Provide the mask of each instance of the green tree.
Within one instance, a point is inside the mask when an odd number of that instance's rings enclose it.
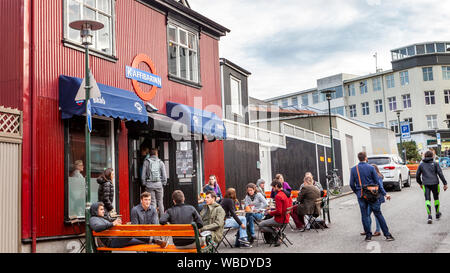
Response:
[[[421,157],[418,151],[418,149],[415,141],[406,141],[408,142],[403,142],[403,146],[405,150],[406,148],[406,160],[409,161],[420,161],[421,159]],[[399,143],[398,146],[399,151],[401,151],[401,148]]]

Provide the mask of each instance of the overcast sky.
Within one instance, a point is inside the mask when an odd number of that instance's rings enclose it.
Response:
[[[427,41],[450,41],[450,2],[439,0],[313,0],[189,0],[191,8],[196,11],[231,30],[220,42],[220,57],[226,58],[252,73],[249,79],[249,95],[262,99],[316,87],[316,79],[342,73],[364,75],[375,72],[375,63],[374,52],[378,54],[378,68],[391,69],[391,49]]]

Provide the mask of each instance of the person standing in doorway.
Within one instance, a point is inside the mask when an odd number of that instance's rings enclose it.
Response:
[[[444,185],[444,191],[448,190],[447,182],[439,165],[439,164],[434,161],[434,155],[432,151],[428,151],[425,153],[425,157],[420,164],[417,170],[416,175],[416,180],[423,190],[425,195],[427,213],[428,215],[428,224],[432,224],[431,203],[431,193],[433,193],[434,202],[436,214],[436,219],[440,219],[441,215],[440,208],[439,194],[440,190],[439,183],[439,177]]]
[[[151,205],[157,208],[159,215],[163,215],[161,214],[164,213],[164,206],[163,202],[164,192],[163,186],[164,188],[167,184],[167,178],[165,166],[163,162],[158,158],[158,150],[154,148],[150,150],[150,157],[144,160],[141,176],[142,183],[145,187],[147,192],[151,193]]]
[[[369,202],[363,198],[363,188],[369,186],[377,186],[379,182],[379,178],[376,172],[374,167],[373,167],[367,163],[367,156],[365,152],[358,153],[359,164],[355,166],[351,169],[350,180],[350,186],[353,191],[357,196],[358,203],[360,208],[362,222],[366,236],[364,241],[371,241],[372,237],[371,228],[369,224],[369,220],[368,207],[372,210],[375,216],[379,222],[384,235],[387,241],[393,241],[394,237],[390,233],[384,217],[383,216],[381,210],[381,204],[380,199],[373,203]]]

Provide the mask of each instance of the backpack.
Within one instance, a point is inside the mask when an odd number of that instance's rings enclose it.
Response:
[[[160,160],[158,159],[155,160],[150,158],[148,159],[149,163],[148,180],[148,181],[153,182],[160,182],[161,180],[160,164]]]
[[[278,238],[277,234],[273,232],[263,232],[263,234],[264,240],[266,244],[275,244],[277,242]]]

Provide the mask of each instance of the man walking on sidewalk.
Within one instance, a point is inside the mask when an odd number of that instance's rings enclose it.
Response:
[[[374,186],[379,185],[378,178],[376,171],[372,166],[367,163],[367,156],[365,152],[359,152],[358,157],[360,163],[351,169],[350,180],[350,186],[357,197],[361,213],[362,222],[366,236],[365,241],[371,241],[372,237],[371,228],[369,223],[370,217],[368,213],[368,207],[370,207],[379,222],[384,235],[387,241],[393,241],[394,239],[390,233],[388,227],[384,218],[381,212],[381,204],[380,199],[373,203],[369,202],[362,198],[362,191],[363,187],[368,186]]]

